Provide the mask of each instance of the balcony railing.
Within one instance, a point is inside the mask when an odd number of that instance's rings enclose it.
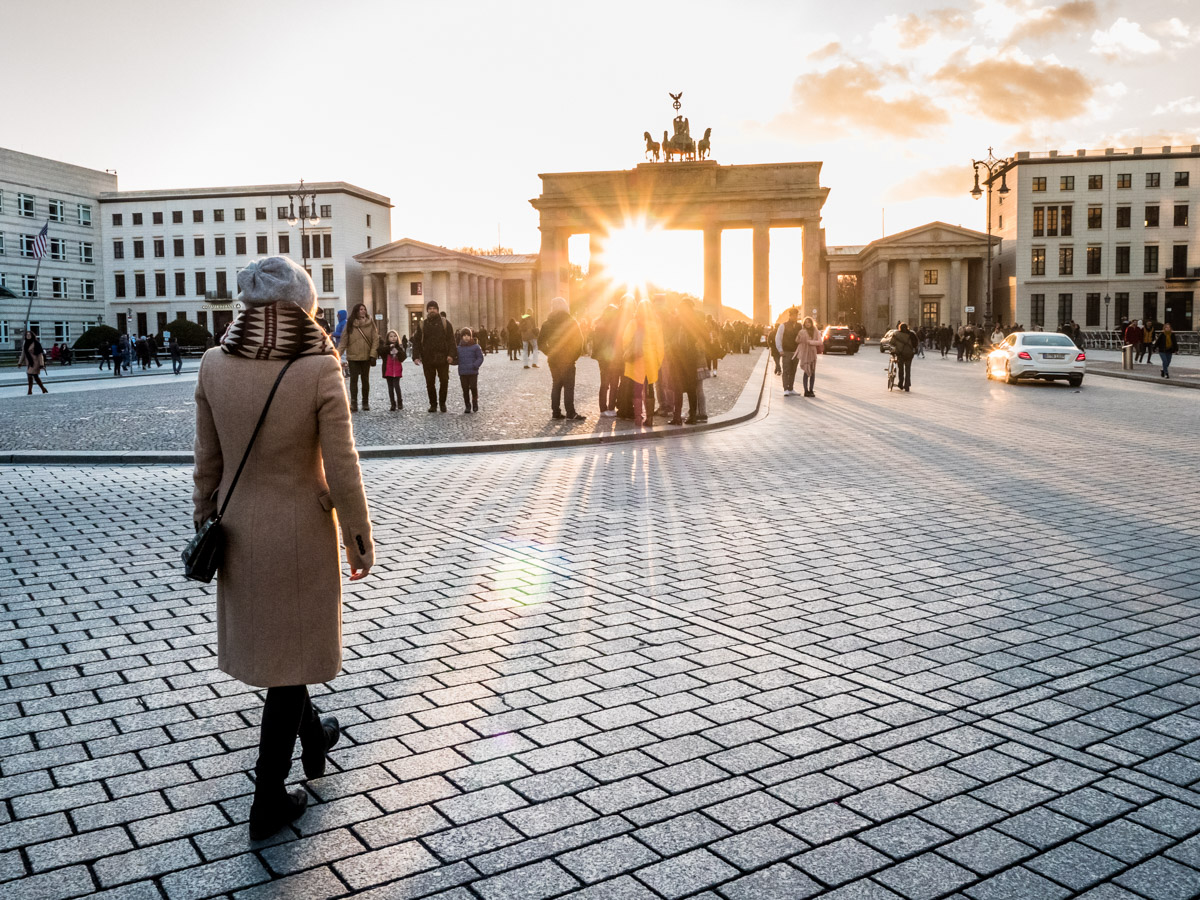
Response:
[[[1195,280],[1200,279],[1200,267],[1171,267],[1166,270],[1165,276],[1167,280]]]

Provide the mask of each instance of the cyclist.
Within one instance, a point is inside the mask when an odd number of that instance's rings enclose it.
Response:
[[[898,332],[893,335],[891,342],[892,355],[896,358],[898,369],[898,386],[907,393],[910,389],[912,360],[917,351],[917,337],[908,327],[906,323],[900,322]]]

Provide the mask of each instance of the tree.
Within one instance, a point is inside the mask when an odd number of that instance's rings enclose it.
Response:
[[[456,252],[477,256],[491,256],[514,255],[514,250],[510,247],[504,247],[499,245],[491,248],[483,248],[468,246],[453,248]]]
[[[181,316],[169,324],[166,330],[170,332],[172,337],[176,338],[181,346],[190,347],[208,347],[212,340],[212,335],[200,325]],[[163,333],[161,329],[156,336],[160,347],[164,344]]]
[[[111,346],[119,339],[119,332],[113,327],[106,325],[98,325],[87,329],[80,336],[73,345],[75,350],[94,350],[104,346]]]

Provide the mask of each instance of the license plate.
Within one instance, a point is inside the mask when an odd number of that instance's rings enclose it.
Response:
[[[1059,353],[1047,353],[1042,355],[1044,359],[1065,359],[1065,354]]]

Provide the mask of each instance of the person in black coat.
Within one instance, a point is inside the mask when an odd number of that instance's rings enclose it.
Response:
[[[892,351],[897,360],[898,372],[897,384],[903,391],[909,391],[911,386],[911,373],[912,361],[918,349],[916,335],[908,329],[908,324],[901,322],[897,333],[893,335],[891,342]]]
[[[707,354],[703,347],[703,326],[696,314],[692,298],[684,297],[679,302],[669,341],[666,348],[673,380],[672,417],[668,424],[683,425],[682,414],[683,395],[687,393],[689,411],[686,424],[695,424],[697,413],[698,360]]]
[[[578,323],[569,313],[565,298],[557,297],[551,301],[551,312],[536,335],[536,345],[545,353],[552,377],[552,418],[559,419],[583,420],[587,417],[577,413],[574,402],[576,363],[583,351],[583,335]],[[560,402],[566,409],[566,415],[562,414]]]
[[[449,367],[457,358],[457,348],[453,326],[440,312],[437,301],[430,299],[426,305],[426,317],[414,330],[412,338],[412,356],[414,363],[422,366],[425,378],[429,403],[429,412],[446,412]]]

